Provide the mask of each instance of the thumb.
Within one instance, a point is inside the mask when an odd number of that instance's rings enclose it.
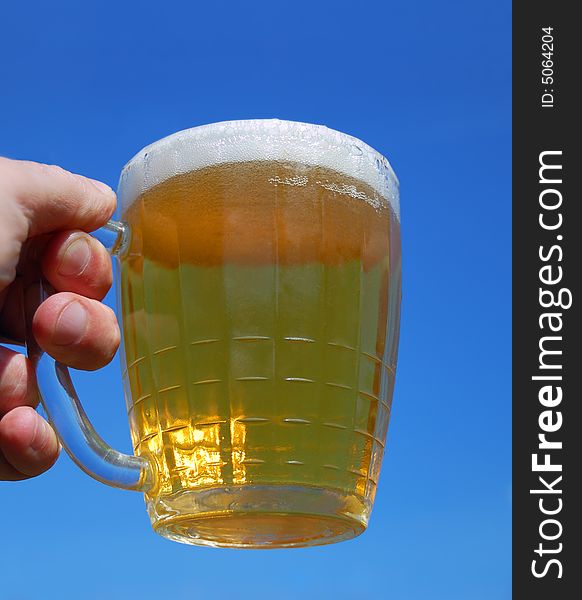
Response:
[[[0,157],[0,293],[14,278],[22,245],[28,238],[54,231],[76,229],[91,231],[105,224],[114,212],[116,203],[115,193],[107,185],[79,175],[73,174],[59,167],[26,161],[17,161]]]

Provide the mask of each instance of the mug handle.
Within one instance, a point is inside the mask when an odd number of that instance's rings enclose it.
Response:
[[[100,482],[119,488],[146,492],[154,488],[155,480],[155,469],[151,461],[144,457],[124,454],[108,446],[97,433],[88,418],[79,400],[67,367],[54,359],[39,347],[32,333],[32,317],[38,307],[52,292],[48,283],[44,281],[39,271],[25,274],[25,287],[27,291],[25,299],[26,344],[28,356],[34,366],[41,403],[63,447],[72,460],[86,473]],[[127,226],[120,222],[109,221],[106,225],[91,234],[103,244],[113,258],[125,249],[129,234]]]

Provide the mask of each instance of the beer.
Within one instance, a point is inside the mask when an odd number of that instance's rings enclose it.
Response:
[[[124,211],[123,219],[131,226],[131,242],[122,262],[122,302],[128,410],[135,453],[154,459],[158,472],[157,488],[147,498],[151,519],[169,537],[188,538],[212,545],[249,546],[289,546],[354,536],[365,528],[377,485],[388,424],[396,360],[400,291],[399,223],[388,200],[366,182],[327,167],[282,160],[253,160],[210,165],[170,177],[145,190]],[[337,498],[338,518],[318,517],[317,497]],[[288,512],[285,500],[302,489],[310,500],[303,511]],[[239,512],[233,513],[232,497],[238,493]]]

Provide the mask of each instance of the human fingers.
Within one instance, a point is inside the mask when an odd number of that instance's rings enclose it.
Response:
[[[110,308],[99,302],[70,292],[62,292],[49,297],[38,308],[33,319],[33,333],[41,348],[60,362],[77,369],[94,370],[102,367],[111,361],[119,345],[120,339],[119,327],[114,313]]]
[[[18,406],[26,405],[32,407],[36,407],[38,403],[38,396],[34,371],[31,362],[23,355],[0,345],[0,418],[14,408]]]
[[[44,249],[41,263],[44,275],[56,290],[62,292],[73,292],[93,299],[102,300],[112,283],[111,259],[104,247],[98,241],[81,230],[56,233]]]
[[[36,476],[42,473],[52,466],[58,457],[60,447],[55,433],[51,426],[32,408],[28,406],[21,406],[10,410],[0,421],[0,479],[9,480],[18,480]]]
[[[0,291],[13,281],[22,245],[28,238],[55,231],[79,229],[85,231],[91,231],[105,224],[114,211],[116,202],[115,193],[105,184],[69,172],[59,167],[26,161],[17,161],[0,157],[0,189],[3,200],[0,204]]]

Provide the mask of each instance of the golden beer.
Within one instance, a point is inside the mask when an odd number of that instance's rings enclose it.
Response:
[[[200,544],[242,547],[267,547],[309,545],[353,537],[365,529],[376,490],[388,424],[397,353],[400,291],[400,255],[399,222],[389,201],[365,181],[324,166],[285,160],[252,160],[212,164],[166,178],[141,192],[122,214],[131,229],[131,241],[122,261],[122,303],[128,409],[135,453],[155,460],[158,475],[157,486],[146,498],[154,527],[168,537]]]

